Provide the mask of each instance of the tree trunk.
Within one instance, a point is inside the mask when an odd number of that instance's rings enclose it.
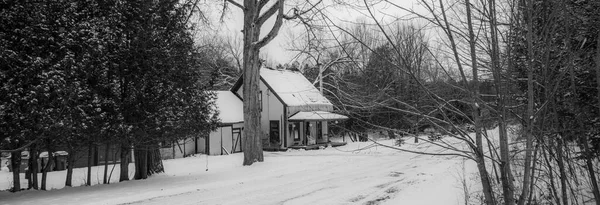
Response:
[[[108,162],[110,147],[110,142],[107,142],[105,145],[104,162],[104,171],[103,180],[103,184],[108,184],[107,180],[108,180]]]
[[[54,160],[52,159],[53,157],[54,149],[52,145],[48,144],[47,149],[47,154],[48,152],[46,163],[44,167],[42,175],[42,179],[41,190],[47,190],[46,188],[47,176],[47,172],[51,171],[51,170],[54,165]]]
[[[108,184],[110,184],[113,172],[117,164],[117,160],[116,159],[120,153],[120,152],[116,150],[116,149],[115,147],[115,152],[113,154],[113,167],[111,169],[108,179]]]
[[[11,167],[13,174],[13,187],[11,191],[13,192],[17,192],[21,190],[20,183],[20,173],[21,155],[21,151],[13,151],[15,152],[11,152]]]
[[[27,188],[28,186],[27,190],[32,189],[33,185],[32,181],[31,177],[32,178],[31,162],[30,158],[27,163],[27,168],[25,174],[25,178],[26,178],[28,183]]]
[[[588,167],[588,171],[592,182],[594,197],[597,205],[600,205],[600,189],[598,186],[598,184],[592,164],[591,160],[591,156],[588,155],[586,158],[586,163]],[[598,104],[599,112],[598,112],[600,115],[600,34],[599,32],[597,37],[596,58],[596,77],[598,97]],[[588,151],[585,152],[589,154],[589,147],[587,139],[584,146],[588,147]]]
[[[586,136],[583,143],[584,149],[585,154],[586,168],[590,177],[593,189],[594,198],[597,205],[600,205],[600,193],[598,189],[598,182],[596,177],[594,168],[592,160],[592,155],[591,151],[589,147],[589,140],[587,136]],[[599,49],[600,51],[600,46]]]
[[[244,101],[243,105],[244,119],[244,135],[246,139],[243,143],[244,160],[242,165],[251,165],[255,162],[263,162],[262,140],[263,134],[261,130],[259,96],[260,68],[261,64],[259,60],[259,48],[255,44],[259,39],[260,29],[260,25],[256,25],[255,22],[259,14],[257,11],[258,6],[256,1],[244,0],[244,7],[247,9],[244,12],[244,41],[243,58],[244,62],[243,87],[243,97]]]
[[[32,174],[30,179],[32,182],[32,188],[37,190],[38,188],[39,190],[38,183],[38,177],[39,169],[38,164],[39,154],[38,152],[35,144],[32,144],[30,147],[30,157],[29,161],[30,165],[30,170]]]
[[[527,51],[528,55],[527,92],[528,96],[527,99],[528,103],[527,108],[526,122],[527,122],[525,154],[524,167],[524,174],[522,186],[522,191],[520,196],[518,200],[518,205],[524,205],[525,202],[530,190],[529,191],[530,176],[532,171],[531,167],[531,163],[533,144],[533,130],[534,108],[533,75],[534,66],[533,64],[534,60],[533,49],[533,22],[532,18],[533,6],[533,1],[529,0],[527,3],[527,15],[528,21],[527,25],[528,29],[527,34]]]
[[[556,205],[560,205],[560,200],[557,192],[555,183],[554,182],[554,171],[552,167],[551,163],[546,153],[550,154],[551,158],[553,154],[552,155],[552,149],[553,143],[551,139],[550,138],[550,143],[551,143],[548,148],[547,152],[543,151],[544,155],[544,159],[546,163],[546,165],[548,169],[548,174],[549,176],[548,181],[550,181],[551,196],[553,197],[556,203]]]
[[[93,144],[90,142],[88,146],[87,166],[87,175],[86,186],[91,186],[91,169],[93,161],[93,157],[94,149],[93,151],[94,147]]]
[[[147,146],[136,146],[134,150],[135,168],[135,172],[134,179],[137,180],[142,179],[146,179],[148,176],[148,153]]]
[[[536,184],[535,181],[535,174],[537,157],[538,153],[539,143],[537,143],[535,148],[532,163],[532,168],[530,182],[529,193],[527,197],[527,204],[532,204],[532,198],[534,186]]]
[[[490,13],[489,17],[491,41],[491,60],[493,76],[499,99],[498,102],[498,107],[500,115],[499,118],[499,136],[500,158],[500,168],[503,193],[505,204],[510,205],[515,204],[514,195],[514,188],[512,180],[512,175],[510,165],[510,161],[507,131],[507,115],[505,99],[505,89],[502,85],[502,78],[500,70],[499,49],[496,21],[496,7],[495,0],[489,0],[489,11]]]
[[[69,145],[68,153],[69,151],[69,153],[67,157],[67,173],[65,182],[65,186],[67,186],[72,187],[72,186],[73,166],[75,162],[75,157],[76,153],[74,148],[73,147]]]
[[[156,147],[149,151],[148,152],[147,156],[148,168],[148,176],[150,176],[153,174],[158,173],[162,173],[164,172],[164,168],[161,157],[159,147]]]
[[[476,149],[475,147],[476,160],[484,195],[484,204],[491,205],[495,204],[492,187],[490,180],[489,174],[486,167],[485,158],[483,148],[482,129],[482,125],[480,113],[480,109],[477,103],[480,93],[479,89],[477,60],[475,44],[475,37],[472,25],[471,12],[471,4],[469,0],[465,0],[467,19],[467,23],[469,31],[469,39],[471,63],[472,69],[473,87],[471,90],[471,100],[472,114],[474,121],[476,141]]]
[[[129,161],[130,148],[128,144],[127,143],[123,143],[122,145],[121,143],[120,158],[120,162],[121,160],[120,167],[120,175],[119,182],[129,180],[129,175],[128,171]]]
[[[557,139],[557,144],[555,148],[557,156],[557,162],[559,169],[560,176],[561,190],[562,199],[563,201],[563,205],[567,205],[569,204],[567,192],[567,177],[564,164],[563,149],[562,150],[563,144],[562,139],[558,138]]]
[[[34,186],[33,179],[33,175],[36,174],[34,167],[34,161],[35,161],[33,157],[34,155],[33,150],[34,152],[33,148],[30,147],[30,151],[29,158],[27,165],[28,167],[26,174],[26,179],[28,179],[28,189],[32,189]]]

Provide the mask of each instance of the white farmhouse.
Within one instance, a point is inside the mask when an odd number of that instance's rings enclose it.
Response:
[[[260,69],[260,84],[261,120],[263,134],[263,146],[265,150],[284,150],[288,148],[315,148],[321,145],[326,145],[329,141],[328,123],[335,121],[348,119],[345,116],[333,113],[333,104],[327,99],[299,72],[287,70],[276,70],[265,68]],[[231,89],[241,100],[243,89],[242,90],[243,78],[239,78]]]

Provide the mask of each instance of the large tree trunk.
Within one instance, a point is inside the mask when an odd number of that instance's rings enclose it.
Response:
[[[21,190],[20,183],[20,173],[21,155],[21,151],[13,151],[15,152],[11,152],[11,167],[13,174],[13,187],[11,191],[14,192],[20,191]]]
[[[244,41],[243,58],[244,62],[243,87],[243,97],[244,101],[243,105],[244,119],[244,135],[246,139],[243,142],[243,146],[244,158],[243,165],[251,165],[255,162],[263,162],[262,140],[263,134],[261,130],[259,96],[260,68],[261,64],[259,60],[259,48],[255,44],[259,39],[260,29],[260,25],[256,25],[256,20],[259,14],[257,11],[257,1],[251,0],[244,0],[244,7],[247,9],[244,12]]]
[[[129,180],[129,172],[128,168],[129,164],[129,160],[130,148],[128,144],[127,143],[123,143],[122,145],[121,143],[120,158],[120,175],[119,182]]]
[[[147,157],[148,167],[148,176],[150,176],[156,173],[163,173],[164,171],[164,167],[162,161],[159,147],[154,147],[152,150],[148,151]]]
[[[135,146],[134,153],[135,168],[135,172],[134,179],[137,180],[142,179],[146,179],[148,176],[148,158],[147,154],[148,154],[147,146]]]

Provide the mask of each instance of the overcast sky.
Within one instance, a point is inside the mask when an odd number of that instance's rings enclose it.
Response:
[[[288,42],[294,40],[290,37],[290,33],[305,32],[303,28],[292,21],[285,21],[277,37],[261,50],[261,57],[266,58],[274,63],[281,63],[279,64],[289,63],[297,53],[288,51]],[[213,12],[209,17],[213,24],[212,28],[222,35],[234,35],[237,31],[237,36],[241,39],[241,32],[243,25],[243,14],[241,10],[230,4],[228,10],[225,14],[223,22],[219,22],[221,12],[222,8],[222,4],[218,5],[213,4],[211,10],[220,12]],[[331,0],[324,0],[323,5],[329,6],[326,10],[328,17],[340,24],[349,24],[359,19],[370,19],[366,10],[361,10],[358,8],[352,8],[344,6],[331,6]],[[393,17],[399,17],[408,15],[408,12],[404,11],[393,6],[383,4],[379,4],[373,11],[379,20],[383,19],[385,21],[390,22]],[[415,3],[418,0],[399,0],[392,3],[419,11],[421,6]],[[261,35],[268,33],[272,26],[274,21],[274,16],[262,27]],[[286,4],[285,11],[292,7]],[[355,2],[362,7],[362,1]],[[304,0],[296,0],[300,2]],[[241,2],[241,0],[236,1]]]

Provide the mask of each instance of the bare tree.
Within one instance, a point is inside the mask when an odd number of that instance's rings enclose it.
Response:
[[[264,161],[262,149],[262,136],[259,107],[259,84],[261,63],[259,59],[260,53],[260,49],[273,40],[278,34],[284,19],[302,19],[302,15],[316,7],[320,2],[313,3],[309,1],[304,5],[304,9],[295,7],[291,10],[291,14],[287,15],[284,12],[285,0],[244,0],[243,3],[239,3],[235,0],[225,0],[225,6],[230,4],[242,10],[244,14],[243,39],[243,94],[244,104],[243,108],[244,112],[244,135],[246,139],[243,144],[244,156],[244,160],[243,165],[251,165],[255,162],[260,162]],[[274,17],[275,19],[274,24],[267,34],[261,38],[261,30],[266,21]]]

